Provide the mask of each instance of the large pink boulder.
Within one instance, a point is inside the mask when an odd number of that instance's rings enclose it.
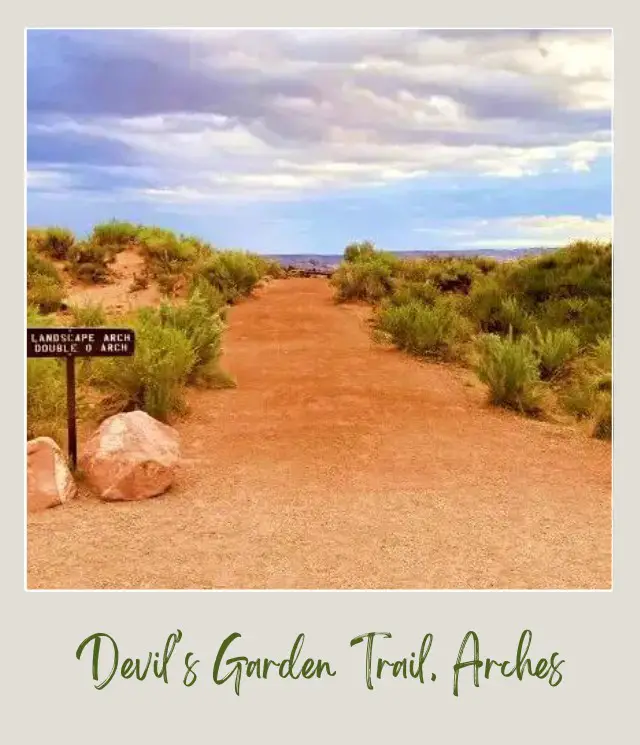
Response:
[[[159,422],[141,410],[116,415],[106,419],[85,446],[79,465],[88,483],[102,499],[110,501],[123,500],[140,500],[156,496],[166,491],[172,484],[180,457],[179,434],[172,428]]]
[[[52,438],[40,437],[27,442],[27,507],[29,512],[35,512],[59,505],[75,497],[77,493],[76,485],[69,469],[62,451]]]

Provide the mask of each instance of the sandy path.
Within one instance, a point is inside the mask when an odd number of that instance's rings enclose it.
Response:
[[[140,254],[132,250],[126,250],[116,255],[115,260],[111,268],[112,280],[106,284],[96,284],[80,285],[76,282],[71,282],[71,288],[66,299],[68,303],[83,306],[89,304],[101,304],[105,310],[120,312],[127,312],[136,308],[159,304],[162,298],[161,293],[155,281],[150,281],[148,287],[131,292],[131,286],[137,274],[144,274],[145,260]]]
[[[611,447],[568,428],[533,421],[485,406],[482,390],[465,382],[470,375],[451,367],[426,364],[371,343],[360,309],[334,305],[325,279],[294,279],[276,282],[231,311],[225,365],[238,379],[237,390],[195,392],[191,397],[192,414],[180,425],[187,460],[176,488],[163,497],[136,504],[104,504],[89,498],[28,518],[29,587],[114,588],[605,588],[610,586],[611,498]]]

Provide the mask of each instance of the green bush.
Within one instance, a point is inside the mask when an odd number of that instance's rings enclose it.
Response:
[[[98,327],[107,325],[107,317],[102,304],[88,303],[84,305],[70,305],[69,310],[73,326],[84,327]]]
[[[159,288],[163,296],[168,297],[173,296],[182,280],[182,276],[180,273],[172,272],[158,272],[156,275],[156,280]]]
[[[53,438],[59,445],[63,446],[66,429],[66,387],[63,363],[56,359],[27,359],[27,440],[43,436]],[[38,328],[51,325],[51,320],[41,314],[35,307],[27,306],[27,327]]]
[[[577,356],[580,344],[578,338],[574,332],[569,329],[554,329],[543,332],[538,328],[536,332],[535,351],[539,361],[540,377],[544,380],[550,380],[561,371]]]
[[[475,277],[480,273],[472,263],[454,259],[452,260],[434,260],[430,280],[442,293],[453,292],[464,294],[469,294]]]
[[[133,279],[130,286],[130,292],[137,292],[148,288],[150,283],[150,279],[148,271],[143,270],[141,273],[134,273]]]
[[[44,276],[50,278],[58,284],[62,285],[62,281],[59,272],[52,262],[36,252],[32,247],[27,248],[27,286],[37,276]]]
[[[224,318],[226,305],[226,301],[222,292],[208,282],[206,278],[200,275],[196,275],[192,280],[189,289],[189,296],[196,294],[203,298],[210,314],[220,314],[220,318]]]
[[[611,439],[612,435],[612,396],[611,392],[601,392],[598,397],[596,407],[593,431],[593,436],[599,439]]]
[[[97,245],[122,248],[136,241],[139,230],[138,226],[128,222],[123,222],[115,220],[114,220],[94,226],[89,242]]]
[[[482,256],[468,258],[467,261],[474,265],[482,274],[488,274],[494,271],[499,266],[499,262],[494,258]]]
[[[605,337],[599,339],[590,349],[587,355],[579,358],[573,366],[571,377],[561,394],[561,400],[567,411],[580,419],[592,418],[595,422],[594,431],[604,432],[607,418],[611,419],[612,372],[611,337]]]
[[[372,259],[376,252],[374,244],[371,241],[352,242],[344,249],[344,260],[347,262],[354,262]]]
[[[375,303],[391,293],[393,286],[392,271],[387,263],[375,259],[363,260],[355,262],[346,262],[340,265],[336,272],[332,275],[331,282],[336,290],[336,298],[338,302],[345,302],[353,300],[362,300]]]
[[[476,371],[481,381],[489,387],[490,400],[493,404],[510,408],[529,414],[538,414],[541,409],[540,384],[538,361],[534,352],[534,345],[529,336],[523,336],[516,338],[511,334],[504,338],[494,334],[487,334],[480,337],[478,344],[478,359],[476,365]]]
[[[59,445],[63,445],[66,428],[66,389],[64,368],[60,360],[54,359],[27,359],[27,439],[32,439],[44,436],[53,438]]]
[[[443,359],[451,359],[459,356],[461,344],[468,338],[470,329],[467,321],[459,313],[455,305],[440,297],[431,307],[415,300],[403,305],[389,305],[382,309],[377,318],[377,328],[388,335],[396,346],[412,354]]]
[[[178,288],[187,285],[196,272],[198,265],[206,261],[210,251],[205,244],[192,237],[179,237],[169,230],[148,227],[139,229],[137,236],[137,241],[146,260],[148,273],[155,278],[163,294],[172,297]]]
[[[28,279],[27,288],[27,300],[28,304],[36,307],[43,313],[51,313],[59,310],[65,295],[64,289],[60,282],[51,277],[46,275],[37,274]]]
[[[184,334],[176,328],[163,325],[157,312],[146,308],[139,311],[132,325],[136,333],[136,346],[134,356],[125,358],[102,358],[97,360],[94,372],[94,381],[110,394],[104,403],[105,409],[109,414],[141,408],[156,419],[165,420],[173,413],[181,411],[184,404],[184,388],[196,362],[196,356],[191,344]]]
[[[284,278],[287,275],[283,267],[279,261],[272,259],[261,257],[261,276],[270,277],[274,279]]]
[[[229,250],[212,252],[198,267],[196,276],[203,278],[214,288],[220,292],[229,302],[233,302],[240,297],[250,294],[263,276],[264,266],[261,258],[248,252]]]
[[[63,260],[67,258],[70,250],[74,244],[75,240],[73,233],[69,229],[58,227],[52,227],[45,230],[40,246],[41,250],[53,258],[59,260]]]
[[[194,360],[189,377],[189,382],[205,382],[214,378],[211,374],[218,365],[221,352],[221,344],[224,325],[219,315],[211,313],[206,298],[195,290],[185,304],[176,306],[165,303],[159,308],[159,317],[163,326],[179,330],[189,340],[194,354]]]
[[[531,327],[532,318],[525,310],[516,296],[508,294],[501,283],[500,279],[495,273],[482,278],[475,284],[470,293],[468,306],[470,315],[484,333],[495,333],[505,335],[512,332],[516,335],[527,333]]]
[[[398,273],[403,279],[413,282],[429,282],[442,293],[453,293],[468,294],[475,280],[482,272],[475,262],[470,259],[433,256],[429,258],[403,259],[398,267]]]
[[[501,317],[503,309],[502,303],[505,298],[505,292],[498,278],[494,276],[485,276],[476,282],[469,295],[469,305],[470,315],[483,332],[490,333],[508,332],[508,327],[504,328]]]
[[[89,283],[105,283],[109,278],[109,266],[113,261],[117,252],[114,246],[95,243],[88,241],[83,241],[75,244],[69,252],[68,257],[69,261],[68,268],[70,273],[78,280]]]
[[[194,262],[199,254],[199,247],[191,240],[182,240],[171,231],[158,228],[143,228],[138,231],[137,240],[141,247],[143,252],[148,258],[153,266],[157,266],[163,271],[168,272],[172,270],[179,271],[187,264]]]
[[[612,370],[612,341],[611,336],[599,337],[595,343],[594,343],[590,352],[590,360],[595,370],[602,374],[611,374]]]
[[[46,238],[46,229],[38,228],[27,228],[27,247],[29,251],[37,252],[42,251]]]
[[[423,281],[425,282],[400,280],[399,282],[394,283],[394,287],[391,295],[387,301],[391,304],[397,306],[405,305],[413,301],[417,301],[427,305],[433,305],[439,296],[439,292],[430,281]]]

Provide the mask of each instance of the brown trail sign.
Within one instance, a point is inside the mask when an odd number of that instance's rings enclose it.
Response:
[[[135,332],[129,329],[117,328],[61,328],[48,327],[44,328],[27,328],[27,358],[66,358],[67,397],[68,439],[69,455],[74,469],[77,464],[76,407],[75,390],[75,357],[86,357],[133,356],[135,349]]]

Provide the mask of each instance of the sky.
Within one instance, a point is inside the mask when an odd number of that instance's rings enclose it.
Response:
[[[27,35],[27,208],[29,225],[63,225],[83,236],[95,224],[114,218],[165,227],[201,237],[216,246],[270,253],[339,254],[350,241],[370,239],[382,249],[411,250],[559,246],[576,239],[611,239],[611,199],[613,44],[610,31],[293,30],[30,30]]]

